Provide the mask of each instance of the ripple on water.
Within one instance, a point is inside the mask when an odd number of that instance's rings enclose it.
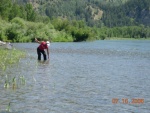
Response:
[[[9,71],[8,76],[9,74],[11,80],[14,76],[18,77],[23,74],[26,80],[26,85],[22,86],[15,90],[9,89],[4,89],[3,86],[5,76],[0,76],[0,83],[3,83],[0,86],[1,93],[0,98],[0,112],[5,111],[9,102],[11,102],[11,108],[10,108],[12,112],[25,113],[28,111],[31,113],[48,113],[46,112],[63,113],[67,112],[74,113],[74,112],[81,113],[88,113],[92,112],[97,113],[120,113],[118,112],[124,113],[135,112],[148,113],[149,109],[150,101],[149,99],[150,93],[149,91],[150,87],[149,83],[150,79],[150,73],[149,69],[150,65],[150,54],[147,50],[145,51],[141,48],[146,47],[137,42],[104,41],[102,42],[78,43],[52,43],[51,50],[50,59],[50,63],[37,62],[37,55],[35,49],[37,45],[31,44],[20,45],[17,47],[21,47],[25,49],[29,52],[29,56],[21,60],[19,64],[11,68],[11,69],[16,71]],[[144,104],[122,104],[121,102],[122,98],[127,98],[130,100],[133,98],[144,98],[145,101]],[[120,102],[117,104],[113,104],[112,101],[113,98],[118,98]],[[149,45],[145,46],[150,48]]]

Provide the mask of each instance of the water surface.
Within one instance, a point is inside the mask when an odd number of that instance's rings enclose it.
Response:
[[[23,113],[29,112],[30,113],[148,113],[150,110],[149,105],[150,107],[150,84],[149,86],[150,78],[150,41],[97,41],[93,42],[67,43],[52,43],[50,47],[50,61],[45,63],[39,62],[37,60],[36,47],[37,49],[38,44],[34,43],[24,43],[14,44],[15,47],[27,52],[28,53],[26,58],[20,60],[19,64],[12,67],[7,71],[7,75],[11,78],[16,77],[16,78],[22,75],[26,78],[26,85],[21,85],[14,90],[10,88],[6,89],[3,87],[5,76],[0,76],[0,112],[6,112],[6,109],[10,101],[10,112]],[[130,104],[133,98],[144,99],[144,103],[138,104]],[[118,104],[113,104],[112,101],[113,97],[119,99]],[[121,103],[124,98],[128,99],[129,103],[125,104]]]

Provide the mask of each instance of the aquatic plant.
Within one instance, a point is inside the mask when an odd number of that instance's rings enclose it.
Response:
[[[26,80],[25,80],[24,76],[20,76],[21,84],[21,85],[25,85],[26,84]]]
[[[5,78],[5,82],[4,86],[5,88],[9,88],[9,84],[10,84],[8,79],[7,74]]]
[[[7,81],[5,81],[4,87],[7,88],[9,88],[9,82]]]
[[[18,78],[15,74],[15,77],[13,77],[7,73],[9,73],[9,70],[8,69],[14,64],[15,64],[19,63],[21,58],[24,57],[25,57],[25,52],[20,51],[15,49],[16,50],[12,49],[14,50],[9,50],[2,48],[0,48],[0,57],[1,55],[0,60],[0,65],[1,63],[0,68],[1,76],[4,75],[6,75],[4,81],[4,88],[8,88],[6,89],[10,88],[15,89],[17,88]],[[24,83],[25,85],[25,80],[24,75],[21,79],[23,85]],[[18,66],[19,68],[19,65]]]
[[[16,77],[14,77],[12,81],[12,88],[15,89],[16,89],[17,85],[16,84]]]
[[[4,88],[9,89],[7,88],[12,88],[13,90],[19,87],[19,85],[25,85],[26,84],[26,80],[24,76],[18,76],[17,78],[15,77],[12,78],[12,80],[8,80],[11,78],[8,78],[7,74],[5,78]]]
[[[10,101],[6,109],[6,111],[10,112]]]

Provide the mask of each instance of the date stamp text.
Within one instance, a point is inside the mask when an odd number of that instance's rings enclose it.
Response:
[[[126,98],[118,99],[120,98],[112,98],[112,103],[115,104],[121,103],[124,104],[144,104],[144,99],[142,98],[134,98],[130,99]]]

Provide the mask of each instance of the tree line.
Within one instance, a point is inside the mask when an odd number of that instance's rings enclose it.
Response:
[[[150,30],[149,26],[139,25],[135,25],[135,24],[128,26],[111,26],[111,27],[104,24],[105,25],[97,26],[91,26],[83,19],[76,19],[80,16],[78,14],[76,18],[69,19],[65,17],[60,16],[54,17],[56,16],[49,17],[45,15],[44,16],[40,14],[34,9],[32,4],[29,3],[25,4],[19,4],[10,0],[4,1],[6,0],[1,0],[0,5],[0,40],[6,41],[8,40],[14,42],[32,42],[36,36],[38,38],[48,39],[52,41],[72,41],[79,42],[77,41],[97,40],[101,39],[103,40],[107,38],[117,37],[124,38],[150,38]],[[81,12],[77,7],[76,11],[80,14]],[[106,19],[107,22],[110,19]],[[73,4],[73,2],[75,1],[71,0]],[[80,6],[79,9],[81,8],[82,11],[82,9]]]
[[[148,0],[130,0],[124,4],[122,4],[122,1],[119,6],[109,5],[109,4],[104,6],[100,4],[99,3],[99,7],[102,7],[104,10],[104,14],[102,18],[102,20],[106,26],[110,27],[123,26],[140,26],[138,25],[142,24],[146,26],[150,26],[150,20],[149,22],[150,16],[150,11],[149,7],[150,5],[150,1]]]
[[[39,13],[42,15],[46,15],[50,18],[55,18],[59,17],[66,18],[70,20],[75,20],[73,19],[79,20],[83,20],[85,21],[87,25],[92,27],[94,26],[98,27],[102,27],[104,25],[108,27],[127,26],[137,26],[141,24],[145,25],[146,26],[150,26],[150,21],[149,23],[150,15],[149,17],[150,10],[149,8],[150,4],[150,0],[42,0],[22,0],[22,4],[23,3],[28,3],[28,1],[30,1],[34,6],[38,12]],[[96,19],[95,21],[94,17],[95,15],[99,16],[99,19]],[[99,10],[103,11],[102,12],[102,16],[99,15]],[[19,4],[21,1],[21,0],[18,0]],[[34,4],[38,4],[38,8],[36,5]]]
[[[10,21],[11,20],[16,17],[19,17],[24,19],[28,21],[35,21],[37,16],[36,12],[34,10],[32,5],[28,3],[25,5],[19,5],[15,3],[12,2],[12,0],[1,0],[0,5],[0,15],[2,19]]]

